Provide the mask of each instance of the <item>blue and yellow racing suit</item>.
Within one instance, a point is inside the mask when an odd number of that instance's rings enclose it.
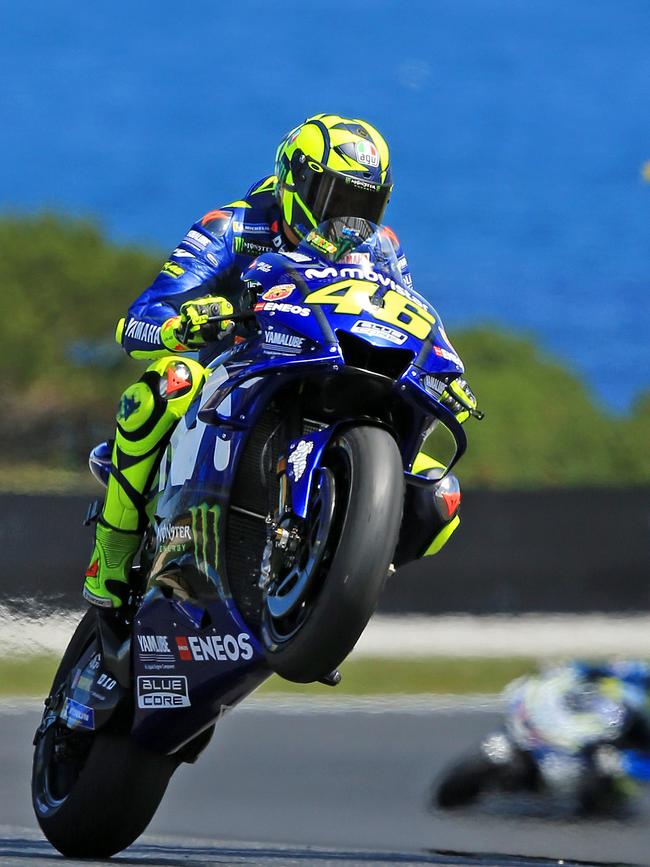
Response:
[[[148,358],[170,354],[170,349],[161,341],[161,328],[166,321],[177,314],[183,302],[203,296],[224,296],[232,302],[236,312],[250,307],[241,278],[253,259],[262,254],[293,249],[282,234],[280,213],[274,194],[275,177],[271,176],[253,185],[243,198],[208,213],[198,222],[193,225],[175,249],[150,287],[143,292],[130,308],[120,334],[122,345],[128,354],[136,358]],[[406,260],[392,231],[385,229],[395,246],[405,284],[410,287],[411,279]]]
[[[148,520],[145,512],[146,498],[156,477],[160,460],[175,426],[201,388],[206,375],[205,364],[225,347],[206,346],[200,353],[198,362],[187,354],[189,348],[179,342],[172,327],[184,302],[214,295],[228,300],[236,313],[249,309],[255,301],[240,277],[254,258],[264,253],[292,249],[282,230],[282,221],[274,191],[276,179],[270,175],[252,186],[243,198],[210,212],[192,226],[171,254],[152,284],[137,298],[118,327],[117,337],[130,357],[154,360],[139,380],[124,391],[119,404],[112,467],[103,510],[98,522],[95,547],[86,576],[84,596],[96,605],[111,607],[120,604],[130,567]],[[427,553],[435,553],[459,523],[455,512],[450,514]],[[395,247],[405,285],[412,285],[407,263],[394,232],[384,228]],[[414,468],[416,472],[436,471],[437,463],[421,454]]]

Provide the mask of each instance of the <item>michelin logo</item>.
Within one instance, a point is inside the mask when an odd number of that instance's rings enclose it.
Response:
[[[307,458],[314,448],[314,441],[300,440],[289,457],[287,462],[291,467],[293,471],[294,480],[299,481],[305,471],[307,463]]]

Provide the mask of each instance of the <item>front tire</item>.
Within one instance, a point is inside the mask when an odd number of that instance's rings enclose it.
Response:
[[[434,788],[432,795],[432,806],[444,809],[452,809],[468,805],[475,802],[486,790],[496,785],[500,770],[479,750],[459,760],[446,770]]]
[[[529,754],[517,748],[499,731],[485,739],[483,744],[455,762],[444,771],[432,793],[432,806],[447,809],[451,809],[471,804],[487,791],[497,791],[509,793],[526,791],[531,792],[539,791],[540,785],[539,773],[535,763]],[[499,758],[490,756],[486,749],[497,749],[501,754]]]
[[[91,732],[71,730],[58,719],[46,730],[37,734],[32,775],[32,801],[37,820],[45,836],[58,851],[68,857],[107,858],[127,847],[145,830],[160,802],[176,765],[175,759],[145,750],[134,742],[127,732]],[[50,693],[50,699],[55,699],[81,656],[97,639],[96,612],[90,608],[79,625],[57,670]]]
[[[267,661],[273,670],[286,679],[297,682],[312,682],[322,678],[338,666],[352,650],[375,610],[396,546],[402,517],[404,486],[402,459],[394,438],[385,430],[377,427],[359,426],[339,434],[325,453],[323,464],[333,478],[336,503],[334,519],[327,543],[328,551],[319,566],[320,574],[310,576],[309,590],[297,615],[297,626],[293,629],[274,620],[266,606],[263,614],[262,633]]]

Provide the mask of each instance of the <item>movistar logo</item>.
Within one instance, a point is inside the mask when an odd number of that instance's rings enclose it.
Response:
[[[328,266],[321,268],[307,268],[304,276],[308,279],[320,279],[335,278],[364,280],[378,283],[380,285],[391,288],[399,294],[422,306],[422,300],[397,283],[390,277],[380,272],[353,266],[342,267],[336,268],[332,266]]]

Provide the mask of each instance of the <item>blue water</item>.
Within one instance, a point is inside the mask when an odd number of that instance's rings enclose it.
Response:
[[[418,0],[339,5],[251,2],[157,2],[90,4],[34,0],[29,4],[2,4],[0,68],[0,210],[57,207],[76,214],[96,214],[113,237],[172,248],[189,223],[206,210],[241,195],[251,181],[271,170],[276,143],[286,130],[312,112],[329,111],[366,117],[383,130],[392,145],[396,187],[387,218],[402,238],[418,286],[439,308],[449,327],[492,321],[535,335],[548,352],[586,377],[600,401],[623,411],[650,381],[650,308],[647,301],[650,271],[650,185],[641,179],[641,165],[650,158],[650,2],[644,0]]]

